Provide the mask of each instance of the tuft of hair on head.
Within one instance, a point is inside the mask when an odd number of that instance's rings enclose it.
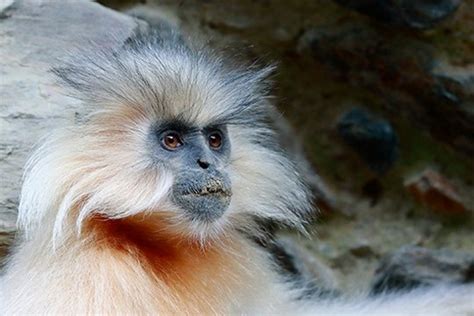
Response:
[[[29,236],[50,230],[52,243],[60,244],[61,239],[80,233],[83,222],[95,215],[116,219],[139,214],[162,213],[171,224],[179,227],[182,233],[198,239],[216,238],[230,229],[256,230],[255,218],[269,219],[301,228],[311,211],[311,195],[296,167],[280,146],[270,123],[270,112],[274,110],[269,100],[270,85],[267,78],[274,70],[273,66],[260,67],[255,64],[241,64],[219,54],[206,46],[186,43],[180,36],[174,35],[163,38],[154,32],[147,34],[138,34],[114,51],[105,50],[94,44],[77,52],[60,66],[51,70],[71,96],[83,101],[91,110],[84,122],[58,131],[37,148],[27,164],[19,209],[19,227]],[[173,174],[150,157],[149,135],[151,126],[156,122],[177,119],[183,122],[200,126],[223,124],[227,126],[232,149],[228,170],[231,179],[233,195],[228,210],[220,220],[213,224],[191,223],[183,228],[182,219],[173,209],[168,198],[173,181]]]

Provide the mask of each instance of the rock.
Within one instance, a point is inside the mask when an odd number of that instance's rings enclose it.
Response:
[[[68,122],[74,122],[77,114],[84,111],[77,101],[63,95],[56,86],[54,78],[47,72],[52,65],[58,65],[60,59],[73,49],[86,45],[90,41],[98,42],[102,47],[118,48],[134,31],[138,24],[131,18],[106,8],[96,3],[84,1],[71,1],[66,4],[56,1],[33,2],[29,1],[2,1],[0,8],[0,134],[0,173],[2,177],[2,184],[0,190],[0,249],[11,243],[10,233],[14,232],[20,184],[23,167],[33,145],[53,128]]]
[[[379,178],[375,178],[371,179],[364,183],[362,187],[362,194],[370,199],[371,203],[370,204],[371,207],[375,206],[379,201],[383,195],[384,191],[384,188]]]
[[[474,63],[463,65],[454,65],[446,60],[438,60],[435,64],[432,70],[433,75],[439,83],[438,88],[439,93],[444,98],[448,98],[457,104],[468,116],[472,115],[474,107]],[[472,144],[472,136],[474,136],[474,131],[466,137],[456,137],[453,141],[457,147],[466,147]]]
[[[377,117],[365,110],[354,108],[342,115],[337,124],[338,133],[342,138],[367,164],[370,169],[380,174],[385,173],[393,164],[398,156],[398,138],[390,123],[382,119]]]
[[[337,0],[335,1],[344,6],[355,10],[359,12],[372,17],[384,23],[400,26],[404,26],[416,29],[424,29],[433,27],[454,13],[460,5],[461,0],[371,0]]]
[[[456,72],[442,65],[451,65],[440,56],[430,42],[409,34],[381,28],[358,21],[350,21],[327,25],[307,30],[299,39],[297,50],[302,54],[310,53],[318,63],[325,65],[335,80],[365,89],[367,94],[380,98],[386,112],[403,118],[430,132],[434,137],[450,145],[458,151],[470,156],[474,155],[474,111],[472,111],[473,97],[471,85],[465,83],[471,71],[470,65],[457,66]]]
[[[457,65],[453,65],[448,62],[444,60],[439,60],[433,68],[432,72],[436,77],[450,82],[453,90],[449,93],[456,95],[457,98],[469,98],[474,99],[474,64],[470,64],[462,66]]]
[[[12,4],[14,3],[14,0],[4,0],[0,2],[0,19],[4,19],[9,17],[8,11],[12,8]]]
[[[348,252],[342,252],[330,260],[331,266],[332,267],[338,270],[342,273],[346,275],[351,273],[352,269],[357,265],[358,261],[358,259]]]
[[[375,252],[369,242],[365,240],[356,243],[349,248],[350,253],[355,256],[359,258],[368,258],[377,256]]]
[[[441,214],[452,216],[466,215],[468,210],[455,188],[447,179],[437,172],[431,169],[427,169],[422,172],[406,180],[404,184],[405,187],[415,199],[429,208]]]
[[[124,12],[131,16],[141,20],[145,22],[152,28],[158,30],[162,33],[174,32],[179,33],[180,26],[180,22],[178,18],[170,12],[163,10],[159,8],[150,8],[146,6],[142,5],[138,5]]]
[[[266,246],[273,256],[280,269],[281,273],[297,285],[303,286],[306,289],[304,295],[313,296],[335,296],[339,295],[338,283],[334,273],[329,267],[307,250],[288,237],[284,237],[280,236],[272,243]]]
[[[372,294],[377,294],[388,291],[392,291],[407,290],[415,287],[433,285],[439,283],[463,283],[474,282],[474,255],[470,254],[445,250],[431,250],[419,247],[407,246],[383,258],[376,272],[371,291]]]
[[[296,164],[305,181],[309,186],[314,196],[316,205],[317,208],[323,211],[330,212],[335,210],[336,206],[336,199],[333,192],[329,188],[322,178],[318,175],[305,155],[302,143],[298,137],[296,132],[284,117],[276,110],[271,113],[273,126],[278,132],[280,143],[288,152],[292,159]]]
[[[15,231],[0,231],[0,258],[4,258],[8,253],[10,247],[13,243],[15,235]],[[5,260],[0,260],[0,269],[2,268],[5,263]],[[1,277],[1,273],[0,271],[0,275]]]

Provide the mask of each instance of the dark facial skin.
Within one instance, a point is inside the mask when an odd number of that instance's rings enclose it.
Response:
[[[204,128],[198,128],[178,122],[166,122],[153,127],[152,131],[153,139],[153,157],[160,163],[173,172],[175,179],[173,186],[172,197],[173,202],[183,209],[191,220],[198,220],[210,222],[221,217],[229,206],[232,194],[230,180],[225,170],[230,154],[230,144],[225,126],[208,126]]]

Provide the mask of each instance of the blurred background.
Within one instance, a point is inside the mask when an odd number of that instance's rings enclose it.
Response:
[[[362,289],[380,291],[386,287],[405,287],[444,280],[470,282],[474,278],[474,0],[288,0],[116,1],[102,0],[100,4],[139,20],[139,26],[174,27],[187,36],[205,38],[212,46],[229,51],[243,60],[277,64],[277,70],[272,78],[274,101],[284,118],[276,121],[284,143],[299,163],[317,198],[315,205],[321,210],[307,237],[290,231],[278,231],[279,249],[274,250],[278,259],[289,272],[305,279],[315,280],[315,286],[335,292],[351,292]],[[75,119],[79,112],[71,100],[72,117],[58,113],[64,104],[51,85],[39,77],[50,61],[44,47],[51,41],[67,42],[71,38],[61,25],[77,26],[75,32],[88,32],[99,40],[130,21],[97,5],[83,10],[76,2],[74,9],[49,1],[23,7],[15,1],[7,1],[9,5],[0,6],[0,53],[2,70],[0,102],[3,143],[0,139],[0,168],[4,174],[0,204],[0,243],[6,250],[13,232],[21,167],[28,152],[29,143],[56,121]],[[46,107],[30,109],[27,101],[40,96]],[[33,123],[40,125],[33,135],[20,131]],[[32,72],[39,76],[35,82],[23,81],[21,75],[32,80]],[[26,101],[20,102],[14,92],[18,91]],[[47,31],[40,34],[42,25]]]

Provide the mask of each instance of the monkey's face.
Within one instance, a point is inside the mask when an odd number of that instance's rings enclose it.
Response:
[[[310,209],[309,194],[293,162],[289,160],[279,145],[270,123],[273,108],[268,101],[266,78],[272,68],[257,69],[253,66],[238,66],[202,49],[192,49],[178,42],[165,43],[153,38],[134,41],[117,52],[101,51],[80,57],[54,71],[71,90],[74,96],[95,108],[84,122],[44,144],[31,159],[23,189],[19,220],[25,229],[39,226],[44,218],[55,218],[54,234],[60,236],[63,228],[80,228],[95,215],[112,220],[138,217],[157,231],[165,230],[201,240],[227,232],[254,228],[255,218],[270,219],[299,226]]]
[[[166,169],[171,170],[174,178],[171,194],[171,201],[179,207],[191,221],[199,221],[210,222],[220,218],[227,209],[230,203],[232,194],[232,185],[226,169],[230,158],[231,146],[226,126],[206,126],[202,128],[184,125],[180,121],[160,123],[152,127],[150,140],[153,158]]]

